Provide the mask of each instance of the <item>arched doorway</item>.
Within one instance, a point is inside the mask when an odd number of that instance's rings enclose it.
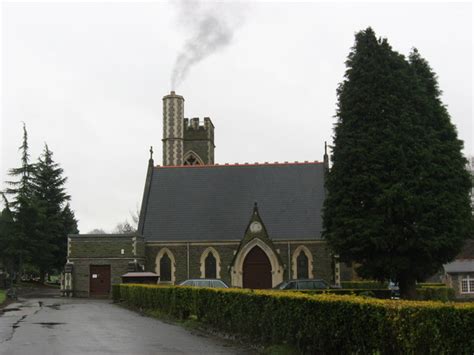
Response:
[[[272,283],[271,264],[267,256],[263,250],[259,247],[255,245],[246,256],[243,265],[243,288],[260,289],[267,289],[272,287]]]

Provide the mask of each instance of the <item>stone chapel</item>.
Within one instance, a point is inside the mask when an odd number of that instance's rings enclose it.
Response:
[[[198,118],[184,118],[184,98],[173,92],[163,97],[163,166],[155,165],[151,150],[145,184],[137,233],[96,235],[84,234],[68,236],[68,256],[65,272],[65,286],[73,295],[81,297],[109,295],[112,284],[121,282],[121,276],[131,269],[156,273],[160,278],[160,283],[175,284],[190,278],[220,278],[231,286],[257,289],[273,287],[285,280],[300,278],[321,278],[332,284],[340,282],[341,270],[321,236],[323,203],[325,195],[324,182],[325,172],[328,167],[328,157],[326,152],[322,162],[214,164],[214,126],[210,118],[205,117],[202,123]]]

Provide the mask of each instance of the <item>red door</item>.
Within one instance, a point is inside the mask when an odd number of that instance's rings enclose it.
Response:
[[[111,276],[110,265],[90,265],[90,296],[108,296],[110,292],[111,284]]]
[[[260,247],[256,246],[246,255],[243,266],[243,288],[260,289],[267,289],[272,287],[272,283],[271,266],[270,262],[267,256],[263,250]]]

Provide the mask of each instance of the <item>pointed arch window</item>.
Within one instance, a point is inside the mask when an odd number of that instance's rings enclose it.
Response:
[[[183,164],[186,165],[204,165],[204,163],[198,154],[197,154],[193,151],[189,151],[185,154]]]
[[[212,278],[221,279],[221,261],[220,256],[216,249],[212,247],[208,247],[202,252],[200,259],[200,266],[201,278]]]
[[[216,262],[216,258],[214,256],[210,251],[209,253],[205,260],[205,278],[217,278]]]
[[[198,159],[192,154],[191,154],[189,155],[188,155],[184,162],[184,165],[201,165]]]
[[[309,278],[308,271],[308,267],[309,261],[308,263],[308,258],[304,252],[305,251],[301,250],[297,258],[297,278],[300,279],[305,279]]]
[[[170,281],[172,280],[171,275],[171,260],[169,256],[168,256],[166,252],[161,258],[160,261],[160,281]]]

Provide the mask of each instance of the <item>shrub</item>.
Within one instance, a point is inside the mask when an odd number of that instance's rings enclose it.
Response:
[[[127,304],[145,309],[154,310],[180,318],[195,315],[199,321],[225,332],[240,335],[257,342],[280,344],[285,343],[299,348],[302,352],[327,354],[332,353],[371,353],[410,354],[425,353],[454,354],[466,354],[474,352],[474,339],[471,335],[474,330],[474,305],[433,302],[380,300],[360,297],[330,294],[309,295],[295,292],[258,291],[235,289],[216,289],[143,285],[127,285],[119,285],[120,290],[113,292],[114,296],[123,299]]]
[[[344,289],[385,289],[388,287],[388,283],[386,282],[372,281],[341,281],[341,287]]]
[[[455,295],[454,289],[444,285],[442,286],[424,286],[421,288],[417,288],[417,293],[418,299],[423,300],[435,300],[442,301],[446,302],[454,299]]]
[[[417,283],[417,288],[428,287],[445,287],[447,286],[443,283]]]
[[[329,294],[346,295],[361,296],[372,297],[382,299],[390,299],[392,295],[392,291],[386,288],[384,289],[377,289],[370,288],[366,289],[337,289],[319,290],[297,291],[303,293],[316,295],[317,294]]]

